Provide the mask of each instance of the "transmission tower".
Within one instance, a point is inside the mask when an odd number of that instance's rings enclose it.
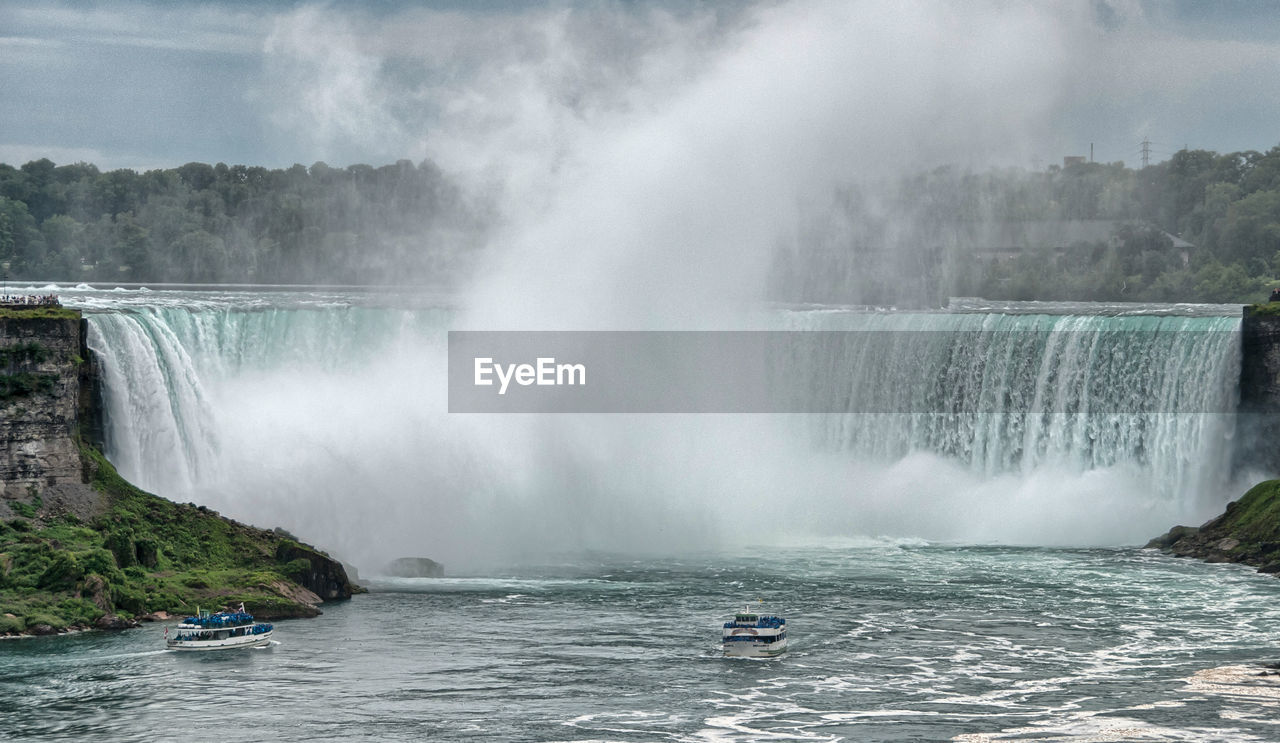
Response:
[[[1144,169],[1149,166],[1150,152],[1150,143],[1149,138],[1145,137],[1141,144],[1142,149],[1141,150],[1142,166]]]

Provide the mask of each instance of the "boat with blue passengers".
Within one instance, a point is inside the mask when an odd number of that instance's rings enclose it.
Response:
[[[787,646],[786,620],[780,616],[758,614],[744,609],[735,615],[734,620],[724,623],[722,638],[725,656],[748,657],[771,657],[779,655],[785,651]]]
[[[270,644],[273,624],[255,621],[254,617],[246,612],[242,603],[238,611],[226,610],[214,613],[200,612],[195,616],[186,617],[177,625],[175,634],[171,637],[167,627],[165,631],[166,647],[173,650],[216,650],[246,647],[262,647]]]

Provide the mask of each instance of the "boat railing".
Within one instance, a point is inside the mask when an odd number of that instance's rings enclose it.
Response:
[[[208,628],[218,628],[250,624],[254,622],[253,616],[243,612],[220,613],[186,617],[182,622]]]
[[[740,622],[736,620],[723,623],[724,628],[737,628],[741,627],[777,629],[785,626],[785,618],[774,616],[762,616],[753,621]]]
[[[198,641],[205,639],[219,631],[232,631],[240,629],[248,630],[240,635],[232,636],[259,635],[268,633],[273,630],[273,625],[268,623],[257,623],[250,626],[190,629],[184,629],[174,636],[174,641]]]

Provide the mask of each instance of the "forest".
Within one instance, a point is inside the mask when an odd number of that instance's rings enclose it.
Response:
[[[1280,283],[1280,146],[1263,153],[1252,151],[1223,154],[1202,150],[1182,150],[1166,161],[1136,170],[1119,163],[1078,162],[1035,171],[1015,168],[976,173],[945,167],[889,182],[849,185],[825,205],[813,208],[812,227],[776,258],[772,294],[787,301],[940,306],[953,296],[976,296],[990,299],[1250,303],[1267,299],[1270,288]]]
[[[238,165],[190,163],[177,168],[137,172],[127,169],[103,172],[91,164],[56,165],[46,158],[15,167],[0,164],[0,260],[11,277],[72,281],[232,283],[447,284],[461,268],[484,221],[431,162],[416,165],[406,160],[382,167],[355,165],[339,170],[323,163],[279,169]]]
[[[949,296],[1116,301],[1256,302],[1280,279],[1280,145],[1265,153],[1182,150],[1163,162],[1135,170],[1120,163],[1079,162],[1040,170],[1007,169],[973,172],[942,168],[879,184],[849,182],[825,204],[806,205],[810,225],[788,245],[780,245],[770,292],[778,300],[940,304]],[[9,277],[60,281],[339,284],[408,284],[448,288],[471,267],[495,214],[430,162],[336,168],[323,163],[279,169],[238,165],[191,163],[172,169],[101,171],[92,164],[57,165],[43,158],[17,167],[0,164],[0,265]]]
[[[955,292],[995,298],[1119,301],[1130,300],[1170,302],[1251,302],[1265,300],[1271,287],[1280,283],[1280,151],[1277,146],[1264,153],[1251,151],[1222,154],[1201,150],[1182,150],[1167,161],[1134,171],[1121,165],[1080,164],[1038,175],[1041,187],[1030,191],[1052,194],[1052,200],[1018,205],[1008,217],[1027,215],[1067,220],[1115,220],[1112,239],[1103,244],[1086,244],[1054,252],[1056,260],[1045,260],[1045,248],[1030,250],[1011,261],[988,261],[961,275]],[[1174,237],[1187,246],[1174,248]]]

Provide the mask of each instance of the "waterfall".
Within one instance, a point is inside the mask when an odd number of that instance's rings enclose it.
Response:
[[[217,385],[226,395],[240,386],[280,384],[284,388],[342,374],[356,384],[373,363],[397,352],[400,343],[411,346],[429,343],[429,330],[420,324],[432,321],[433,313],[350,307],[319,309],[276,309],[198,308],[160,306],[90,314],[90,344],[102,361],[107,422],[105,440],[108,457],[128,479],[161,493],[186,493],[223,475],[217,471],[229,431],[234,429],[224,398],[221,405],[211,400],[208,385]]]
[[[809,361],[808,367],[852,369],[852,374],[812,376],[801,384],[828,411],[888,411],[821,416],[819,444],[882,460],[899,459],[914,451],[932,452],[955,460],[988,477],[1012,472],[1027,475],[1046,466],[1081,472],[1117,466],[1133,467],[1164,496],[1190,500],[1228,478],[1239,374],[1240,341],[1238,317],[888,313],[812,311],[789,316],[795,330],[854,330],[851,343],[808,350],[822,361]],[[827,382],[850,379],[854,382],[841,388]]]
[[[800,386],[827,415],[449,416],[444,378],[448,310],[317,304],[299,307],[178,300],[93,305],[90,340],[104,370],[107,454],[127,478],[168,498],[200,502],[261,526],[282,525],[349,558],[372,562],[412,554],[457,561],[500,550],[690,548],[732,539],[770,540],[784,533],[892,533],[936,539],[1090,543],[1131,542],[1218,511],[1234,486],[1229,469],[1239,362],[1239,319],[1224,317],[862,312],[794,309],[771,313],[773,329],[863,331],[841,347],[809,347],[812,370],[833,363],[854,374],[815,375]]]

